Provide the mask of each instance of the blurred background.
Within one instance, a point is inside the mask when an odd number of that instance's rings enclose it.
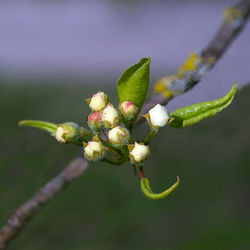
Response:
[[[25,119],[38,119],[56,122],[72,121],[85,125],[89,109],[84,99],[99,90],[105,91],[114,104],[118,103],[116,91],[116,81],[125,68],[145,57],[151,56],[151,88],[158,78],[175,72],[191,51],[199,51],[210,41],[221,23],[223,10],[236,2],[227,0],[145,1],[101,0],[84,1],[70,0],[52,1],[44,0],[0,0],[0,116],[0,225],[4,224],[17,207],[30,197],[44,184],[59,173],[72,158],[80,153],[80,148],[68,145],[58,145],[51,137],[32,129],[18,128],[17,121]],[[184,95],[176,98],[167,106],[170,111],[185,105],[219,98],[227,92],[235,81],[239,81],[240,90],[231,106],[217,116],[185,130],[164,128],[152,144],[152,156],[145,165],[145,174],[151,181],[152,189],[158,192],[172,184],[179,175],[182,184],[170,198],[160,201],[150,201],[143,196],[139,187],[139,176],[135,177],[129,164],[118,167],[95,163],[84,174],[44,208],[12,243],[8,249],[42,250],[47,249],[160,249],[250,249],[250,243],[250,156],[249,152],[250,118],[249,102],[250,84],[250,27],[249,23],[215,67],[200,84]],[[135,129],[139,140],[149,131],[146,124]]]

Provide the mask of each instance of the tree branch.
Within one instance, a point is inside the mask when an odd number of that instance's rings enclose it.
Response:
[[[221,57],[233,40],[235,39],[246,23],[250,13],[250,0],[243,0],[233,7],[227,9],[224,14],[224,20],[214,38],[202,52],[194,57],[196,63],[195,63],[193,68],[183,66],[176,75],[162,78],[156,85],[161,85],[151,99],[144,104],[141,114],[145,114],[154,104],[158,103],[165,105],[173,98],[177,95],[182,94],[189,90],[199,82],[200,82],[203,76],[210,71]],[[8,243],[16,237],[21,231],[29,220],[46,204],[55,196],[59,193],[72,181],[83,174],[86,170],[88,166],[88,162],[82,158],[76,158],[56,177],[50,181],[43,187],[30,199],[18,208],[1,230],[0,233],[0,250],[5,249]],[[135,124],[136,126],[143,121],[143,118],[139,118]]]
[[[141,115],[146,114],[153,105],[158,103],[165,106],[171,99],[178,95],[185,93],[201,81],[204,76],[212,69],[227,49],[243,28],[247,22],[250,14],[250,0],[243,0],[231,7],[228,7],[224,12],[224,16],[223,21],[214,37],[206,47],[198,54],[193,53],[189,59],[184,64],[176,75],[167,76],[162,78],[156,83],[155,88],[156,95],[155,93],[150,100],[146,101],[141,111]],[[135,126],[141,123],[145,119],[140,115],[137,121],[136,120]]]
[[[6,225],[1,229],[0,234],[0,250],[5,249],[8,243],[18,235],[22,230],[25,226],[28,221],[46,204],[55,196],[65,188],[69,183],[83,174],[86,170],[88,166],[88,162],[83,158],[78,157],[70,162],[66,168],[57,176],[51,180],[43,187],[32,197],[29,200],[19,207],[9,219]]]

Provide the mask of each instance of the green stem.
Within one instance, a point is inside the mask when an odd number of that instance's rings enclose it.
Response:
[[[81,144],[81,146],[83,142],[87,142],[93,138],[94,134],[90,131],[87,129],[83,127],[79,127],[79,132],[80,138],[79,140]]]
[[[119,154],[123,156],[123,154],[122,150],[116,147],[115,147],[111,144],[107,142],[101,138],[100,133],[97,133],[97,136],[99,140],[103,146],[111,149]]]
[[[155,137],[159,130],[157,129],[158,130],[154,130],[152,129],[148,135],[144,140],[145,141],[143,141],[145,145],[149,144],[150,141]]]
[[[129,122],[123,115],[119,109],[118,110],[118,111],[120,115],[122,122],[129,131],[131,131],[131,127]]]
[[[110,164],[115,165],[119,165],[123,164],[126,160],[124,159],[117,161],[112,160],[106,157],[101,160],[103,161]]]

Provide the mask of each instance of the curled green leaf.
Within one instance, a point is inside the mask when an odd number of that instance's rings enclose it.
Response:
[[[180,182],[180,180],[178,176],[177,177],[177,181],[171,187],[164,191],[160,193],[153,193],[150,186],[149,180],[146,178],[142,178],[141,181],[141,189],[142,191],[145,195],[146,196],[151,199],[156,200],[162,199],[170,195],[178,186]]]
[[[53,135],[54,134],[56,133],[58,126],[55,124],[50,122],[35,120],[23,120],[18,123],[19,126],[27,126],[40,129],[45,131]]]
[[[129,122],[131,123],[135,120],[138,115],[145,100],[148,89],[149,83],[149,79],[150,67],[149,69],[151,59],[149,58],[143,58],[138,63],[133,65],[124,71],[123,73],[118,81],[117,87],[119,98],[121,103],[125,101],[129,101],[133,102],[136,106],[137,108],[137,112],[133,119]]]
[[[237,90],[237,82],[236,82],[225,96],[220,99],[215,100],[202,103],[195,104],[185,107],[179,109],[175,111],[171,114],[170,115],[174,120],[168,124],[171,126],[177,128],[184,128],[195,124],[206,118],[212,117],[213,116],[224,109],[225,108],[231,103],[234,97]]]

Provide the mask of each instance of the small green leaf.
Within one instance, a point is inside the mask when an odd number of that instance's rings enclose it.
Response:
[[[18,123],[19,126],[28,126],[40,129],[45,131],[48,132],[53,135],[54,134],[56,133],[58,126],[55,124],[50,122],[34,120],[23,120]]]
[[[146,178],[142,178],[141,181],[141,189],[145,196],[146,196],[151,199],[156,200],[162,199],[170,195],[178,186],[180,182],[179,176],[178,178],[177,176],[177,181],[171,187],[164,191],[160,193],[153,193],[150,186],[149,180]]]
[[[214,116],[216,114],[221,111],[229,105],[232,101],[234,97],[237,90],[237,82],[236,82],[231,89],[225,96],[220,99],[215,100],[202,103],[195,104],[185,107],[179,109],[170,114],[170,117],[174,118],[174,120],[168,124],[171,126],[177,128],[182,128],[190,126],[195,124],[206,118]]]
[[[138,115],[145,100],[148,89],[149,84],[150,64],[151,58],[144,58],[138,63],[133,65],[127,69],[123,73],[118,81],[118,85],[117,86],[119,98],[121,103],[128,100],[133,102],[137,107],[137,113],[133,120],[134,121]]]

